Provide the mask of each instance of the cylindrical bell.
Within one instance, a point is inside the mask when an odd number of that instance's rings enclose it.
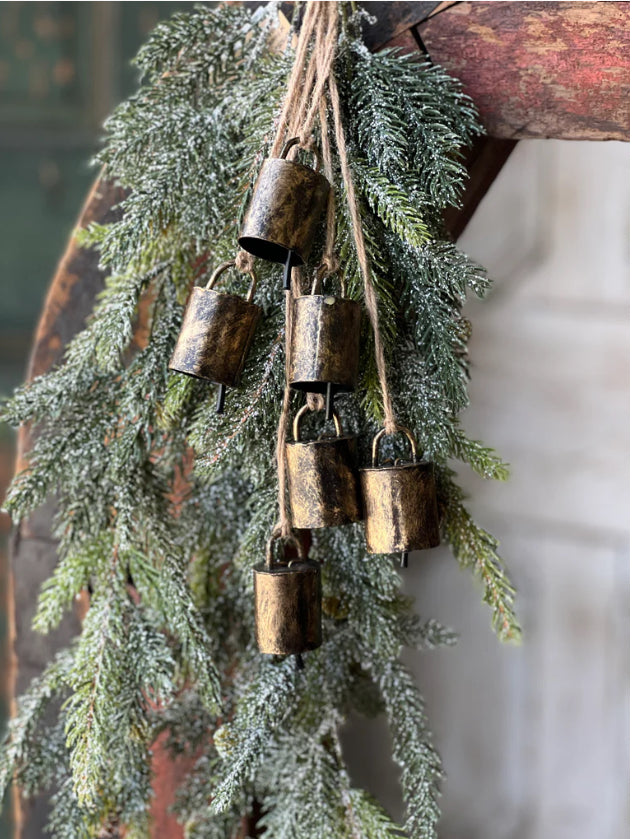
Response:
[[[304,392],[328,394],[327,418],[331,418],[330,398],[339,392],[354,391],[357,382],[361,316],[361,307],[358,302],[345,298],[343,292],[341,297],[329,296],[322,293],[320,280],[316,278],[310,295],[296,297],[293,302],[293,312],[289,367],[289,385]]]
[[[238,241],[243,249],[257,257],[270,261],[284,264],[289,262],[289,267],[304,264],[309,256],[320,219],[324,211],[331,187],[329,181],[315,169],[286,159],[287,152],[300,141],[298,137],[287,142],[280,158],[270,158],[265,161],[255,185],[251,202]]]
[[[361,503],[356,464],[356,438],[352,435],[342,435],[339,417],[333,413],[337,435],[304,442],[300,440],[300,420],[310,408],[306,404],[296,415],[293,426],[293,441],[287,442],[285,448],[290,509],[293,526],[300,529],[308,529],[342,525],[358,521],[361,517]]]
[[[256,278],[252,271],[252,283],[246,299],[234,294],[221,293],[213,289],[221,273],[233,266],[233,261],[222,265],[216,270],[205,288],[194,287],[187,305],[181,330],[169,365],[172,370],[227,386],[237,385],[262,309],[252,301],[255,288]]]
[[[360,475],[364,508],[367,551],[372,554],[400,552],[405,555],[411,551],[436,547],[440,542],[439,526],[433,464],[416,462],[416,442],[410,430],[399,427],[411,443],[412,463],[398,463],[378,466],[378,445],[385,432],[383,428],[373,441],[372,468],[360,469]]]
[[[288,561],[275,561],[273,555],[273,538],[268,544],[266,562],[254,567],[255,621],[256,640],[260,651],[267,654],[296,655],[319,647],[322,641],[321,618],[321,572],[319,563],[307,558],[298,541],[294,538],[298,548],[299,558]]]

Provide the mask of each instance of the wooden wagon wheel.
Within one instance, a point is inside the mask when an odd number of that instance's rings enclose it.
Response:
[[[519,139],[541,137],[596,140],[628,140],[629,104],[629,2],[397,2],[389,3],[362,3],[378,20],[366,36],[372,49],[391,44],[412,51],[422,50],[460,80],[477,105],[488,134],[477,142],[468,157],[469,178],[462,208],[447,213],[448,226],[455,239],[461,233]],[[78,631],[80,614],[70,618],[58,632],[44,639],[30,632],[34,595],[34,576],[40,582],[50,575],[56,563],[56,548],[50,537],[52,509],[44,509],[22,525],[11,553],[14,595],[12,637],[14,654],[13,691],[20,693],[62,642]],[[104,279],[97,266],[97,254],[79,249],[71,240],[53,279],[35,335],[28,374],[30,378],[42,374],[58,362],[69,339],[81,329]],[[182,838],[182,829],[167,812],[179,779],[180,768],[166,758],[159,745],[155,755],[154,834],[162,839]],[[79,228],[91,222],[113,221],[122,191],[98,179],[89,194],[78,221]],[[22,809],[15,799],[15,835],[27,839],[40,836],[46,802],[40,799]],[[30,442],[24,430],[19,434],[17,468],[21,467]],[[244,824],[244,836],[253,835],[253,825]],[[27,571],[30,586],[23,585]]]

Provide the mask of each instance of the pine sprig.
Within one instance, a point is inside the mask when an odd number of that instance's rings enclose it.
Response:
[[[394,660],[390,662],[381,662],[381,669],[375,662],[374,675],[384,700],[388,721],[393,739],[393,758],[402,771],[401,781],[407,810],[405,830],[412,839],[433,839],[436,835],[436,825],[439,815],[439,786],[443,776],[440,759],[432,743],[422,698],[411,676],[400,662]]]
[[[492,608],[492,626],[502,641],[519,641],[521,637],[521,630],[514,612],[514,599],[515,591],[506,574],[503,562],[497,553],[498,541],[489,533],[475,524],[462,502],[467,496],[453,480],[453,472],[446,468],[440,471],[439,490],[439,499],[443,514],[442,520],[444,535],[451,547],[455,556],[462,567],[470,568],[483,586],[483,600]]]

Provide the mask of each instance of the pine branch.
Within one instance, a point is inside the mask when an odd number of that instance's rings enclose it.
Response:
[[[493,536],[475,524],[462,502],[466,496],[453,480],[453,472],[446,468],[439,471],[439,503],[443,513],[442,522],[444,537],[448,540],[455,556],[462,567],[471,568],[482,584],[484,591],[482,600],[492,608],[492,626],[501,640],[510,641],[520,641],[521,630],[514,613],[514,603],[515,591],[507,577],[502,559],[497,554],[498,543]]]
[[[439,756],[433,747],[421,696],[411,676],[400,662],[394,660],[390,662],[374,662],[371,666],[385,703],[387,717],[393,740],[393,758],[402,771],[402,786],[408,816],[404,829],[412,839],[435,839],[437,822],[439,817],[439,784],[443,777]]]

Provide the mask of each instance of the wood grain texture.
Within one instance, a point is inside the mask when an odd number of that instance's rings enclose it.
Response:
[[[417,26],[417,33],[432,59],[461,80],[466,91],[475,101],[488,134],[499,139],[546,138],[601,140],[628,140],[629,133],[629,2],[587,2],[460,2],[449,7]]]
[[[103,285],[104,275],[98,268],[98,253],[93,250],[79,248],[72,235],[59,264],[48,292],[34,338],[28,369],[27,378],[32,379],[44,373],[61,360],[65,348],[70,339],[81,329],[86,318],[93,308],[95,296]],[[86,227],[90,222],[108,223],[114,221],[118,214],[116,206],[124,196],[123,191],[98,178],[87,197],[76,224],[76,228]],[[18,434],[16,472],[24,467],[24,453],[29,449],[29,432],[23,427]]]

